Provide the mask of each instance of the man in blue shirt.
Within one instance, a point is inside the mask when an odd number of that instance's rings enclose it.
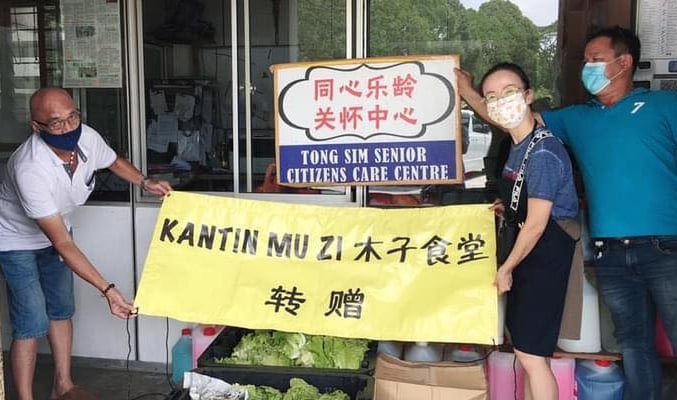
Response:
[[[623,356],[623,364],[626,377],[626,400],[652,400],[661,398],[661,368],[654,344],[656,312],[660,314],[673,347],[677,349],[677,92],[653,91],[633,87],[632,77],[639,61],[640,41],[632,31],[617,26],[599,30],[588,37],[584,53],[585,61],[581,76],[584,86],[595,97],[587,103],[541,113],[545,125],[571,149],[582,174],[589,208],[590,235],[594,241],[596,252],[595,269],[601,295],[611,312],[615,327],[614,333]],[[480,96],[472,87],[472,78],[463,71],[457,71],[459,93],[479,114],[486,115]]]

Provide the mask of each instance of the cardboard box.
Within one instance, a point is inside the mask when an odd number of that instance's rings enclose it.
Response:
[[[481,363],[465,364],[450,362],[429,363],[411,362],[404,361],[384,354],[379,354],[376,362],[374,392],[374,400],[486,400],[488,395],[488,389],[484,367]]]

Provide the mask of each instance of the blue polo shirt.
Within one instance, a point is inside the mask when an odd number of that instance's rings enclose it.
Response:
[[[572,150],[583,177],[589,209],[590,237],[616,237],[662,235],[677,235],[677,92],[653,91],[639,88],[634,90],[613,106],[607,107],[595,99],[585,104],[571,106],[564,109],[542,113],[546,126]]]

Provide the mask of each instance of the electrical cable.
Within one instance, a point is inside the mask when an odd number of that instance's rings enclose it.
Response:
[[[171,399],[169,395],[161,393],[148,393],[137,396],[129,400],[136,400],[152,396],[158,396],[162,398],[162,399],[169,400]]]
[[[166,337],[165,344],[166,354],[165,373],[168,382],[171,388],[170,394],[158,393],[154,392],[142,394],[131,399],[131,394],[132,378],[129,366],[132,350],[131,337],[131,333],[129,325],[131,318],[127,318],[126,323],[127,344],[128,348],[125,365],[125,369],[127,377],[127,400],[137,400],[153,396],[161,398],[165,400],[179,400],[179,397],[172,397],[181,392],[176,387],[170,379],[168,364],[169,366],[169,349],[168,345],[169,335],[169,318],[166,318]]]
[[[168,346],[169,338],[169,319],[170,318],[166,317],[166,324],[165,347],[165,353],[166,357],[165,368],[165,372],[167,380],[172,392],[175,392],[177,389],[173,382],[172,382],[170,373],[169,368],[169,344]]]
[[[126,358],[125,366],[127,378],[127,399],[130,399],[131,395],[131,383],[132,379],[131,374],[129,367],[129,363],[131,355],[132,350],[131,341],[131,334],[129,326],[130,322],[130,317],[128,316],[126,323],[127,342],[128,350]]]
[[[517,380],[516,363],[517,359],[516,355],[513,355],[513,360],[512,367],[513,371],[514,389],[514,399],[517,400]]]
[[[481,361],[485,361],[493,352],[498,350],[498,346],[495,346],[483,356],[479,358],[470,360],[462,361],[453,361],[456,363],[465,364],[469,364],[476,363]]]

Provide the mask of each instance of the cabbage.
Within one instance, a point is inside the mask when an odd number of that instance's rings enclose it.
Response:
[[[368,349],[368,342],[360,339],[340,338],[334,338],[331,342],[333,345],[329,351],[335,368],[344,369],[358,369],[361,365],[365,353]]]
[[[333,364],[331,359],[325,350],[325,344],[327,341],[321,336],[311,336],[308,340],[306,345],[303,349],[303,353],[301,359],[307,362],[302,366],[321,368],[333,368]]]
[[[233,350],[231,356],[214,360],[218,363],[226,363],[277,366],[294,366],[292,360],[282,352],[282,348],[279,343],[281,338],[275,337],[268,331],[255,331],[244,336]]]
[[[290,389],[283,395],[280,391],[274,388],[266,386],[245,385],[243,386],[246,390],[248,394],[248,400],[350,400],[350,397],[344,392],[340,390],[336,390],[330,393],[324,394],[320,394],[318,389],[314,386],[309,384],[302,379],[298,378],[290,378]]]
[[[244,336],[234,348],[230,357],[216,359],[216,363],[225,363],[276,366],[297,366],[323,368],[356,369],[360,368],[365,353],[368,349],[368,340],[354,339],[273,331],[254,331]]]
[[[318,400],[350,400],[350,399],[349,395],[344,392],[340,390],[336,390],[332,392],[327,394],[322,394],[319,398]]]
[[[246,389],[248,393],[248,400],[283,400],[283,396],[281,392],[274,388],[266,386],[262,386],[246,385]]]
[[[301,360],[311,363],[301,365],[322,368],[359,369],[361,365],[365,353],[368,349],[368,341],[360,339],[353,339],[323,336],[310,336],[304,349],[304,353],[301,356]]]
[[[302,350],[306,343],[306,336],[301,333],[287,333],[275,331],[272,334],[274,338],[276,338],[275,342],[281,345],[280,352],[292,360],[296,360],[301,356]]]
[[[285,394],[283,400],[318,400],[320,396],[319,391],[316,387],[310,385],[302,379],[298,378],[291,378],[290,381],[290,386],[289,390]]]

